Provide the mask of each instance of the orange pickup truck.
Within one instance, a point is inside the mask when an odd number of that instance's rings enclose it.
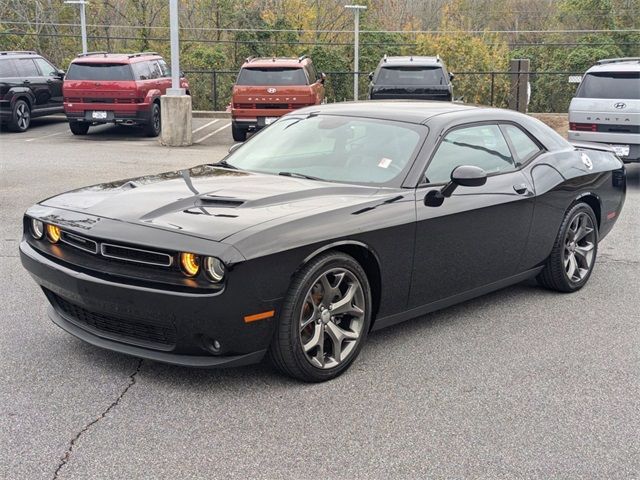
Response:
[[[248,58],[242,66],[233,89],[231,108],[232,118],[232,133],[235,141],[245,141],[248,131],[255,131],[268,125],[279,117],[299,108],[324,103],[324,84],[326,76],[322,73],[317,73],[310,58],[303,56],[298,58]]]

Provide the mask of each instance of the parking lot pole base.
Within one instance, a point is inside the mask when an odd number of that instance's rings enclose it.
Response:
[[[176,147],[183,146],[188,146],[192,144],[192,105],[191,96],[183,94],[184,95],[163,95],[161,98],[161,122],[162,126],[161,135],[161,143],[166,146]]]

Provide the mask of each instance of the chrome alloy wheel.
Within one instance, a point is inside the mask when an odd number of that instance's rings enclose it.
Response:
[[[30,121],[30,114],[28,106],[23,102],[17,106],[16,111],[16,123],[21,130],[25,130],[28,128]]]
[[[301,310],[299,328],[301,345],[307,359],[314,367],[325,369],[336,367],[346,359],[355,348],[361,335],[365,318],[365,298],[362,286],[355,274],[345,268],[334,268],[323,273],[316,279],[306,295]]]
[[[586,212],[579,212],[571,221],[565,235],[563,259],[564,261],[565,273],[570,281],[576,283],[582,281],[589,273],[593,265],[594,259],[594,249],[596,238],[596,233],[592,219]]]

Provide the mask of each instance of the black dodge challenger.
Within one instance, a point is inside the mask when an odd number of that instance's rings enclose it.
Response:
[[[267,354],[284,373],[306,381],[323,381],[339,375],[355,360],[369,332],[535,277],[545,287],[565,293],[583,288],[593,270],[599,243],[612,228],[623,206],[626,186],[624,165],[606,146],[570,144],[543,123],[517,112],[437,102],[374,102],[314,106],[288,114],[244,144],[232,147],[230,155],[220,163],[82,188],[44,200],[26,211],[20,251],[23,264],[42,288],[51,305],[48,315],[64,330],[96,346],[162,362],[201,367],[242,365],[260,361]]]

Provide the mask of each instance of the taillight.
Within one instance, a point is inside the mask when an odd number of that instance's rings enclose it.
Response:
[[[580,123],[570,122],[569,127],[570,130],[575,131],[596,132],[597,132],[597,124],[593,123]]]

